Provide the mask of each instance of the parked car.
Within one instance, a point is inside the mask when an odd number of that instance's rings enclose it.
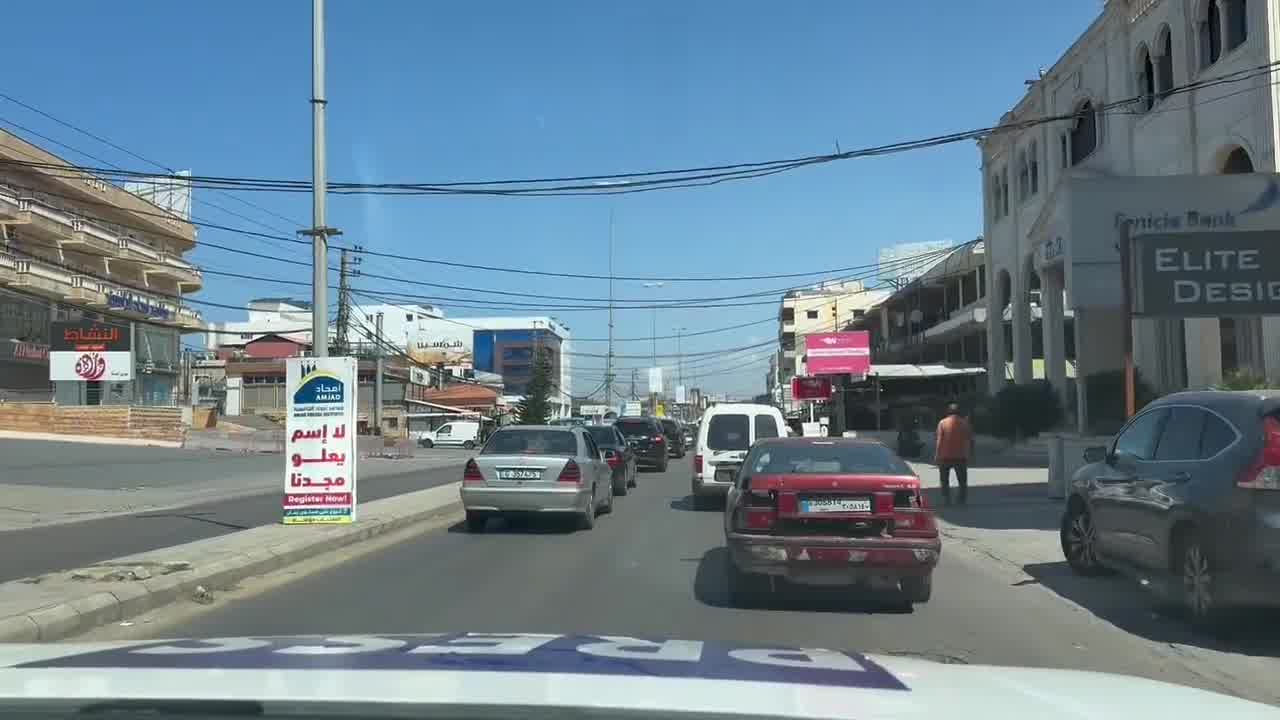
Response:
[[[622,434],[634,451],[639,466],[654,469],[663,472],[667,471],[669,460],[666,437],[662,427],[656,418],[647,416],[621,417],[613,424]]]
[[[603,453],[611,471],[613,494],[625,497],[629,488],[636,486],[638,472],[635,452],[614,425],[588,425],[586,429]]]
[[[506,426],[492,434],[479,454],[467,462],[460,491],[468,530],[481,533],[490,517],[517,513],[578,515],[580,528],[592,529],[597,514],[612,511],[611,470],[601,450],[586,430],[580,427],[534,426]]]
[[[686,452],[682,428],[679,422],[671,418],[664,417],[659,419],[662,429],[667,441],[666,443],[669,456],[675,458],[685,458]]]
[[[1201,391],[1170,394],[1146,406],[1126,424],[1108,446],[1088,448],[1084,453],[1087,464],[1074,474],[1061,524],[1061,544],[1069,566],[1080,575],[1095,575],[1112,569],[1137,578],[1162,597],[1184,605],[1195,623],[1210,623],[1232,606],[1280,606],[1280,462],[1280,393],[1273,391]]]
[[[450,447],[462,447],[466,449],[474,449],[479,443],[480,439],[481,425],[476,421],[454,421],[441,426],[433,431],[422,432],[418,437],[418,443],[420,447],[431,448],[435,446]]]
[[[785,422],[779,409],[768,405],[745,403],[715,405],[706,411],[701,420],[693,464],[691,491],[695,507],[703,508],[726,495],[731,483],[718,478],[717,469],[721,464],[734,465],[740,464],[753,443],[760,439],[777,438],[784,433]]]
[[[728,556],[727,581],[729,595],[734,605],[751,606],[761,603],[779,582],[822,585],[843,584],[896,589],[908,603],[925,603],[931,598],[932,574],[942,550],[935,518],[923,499],[919,478],[903,460],[880,442],[847,438],[773,438],[755,442],[741,466],[720,465],[717,471],[730,486],[723,519]]]

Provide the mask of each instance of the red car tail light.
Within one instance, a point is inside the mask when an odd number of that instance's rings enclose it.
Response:
[[[930,538],[937,537],[938,531],[935,517],[932,511],[925,509],[915,509],[895,508],[893,519],[893,535],[897,537],[919,537]]]
[[[557,479],[557,482],[571,484],[581,484],[582,478],[581,471],[575,460],[568,460]]]
[[[775,492],[753,489],[743,493],[740,497],[737,521],[738,529],[749,532],[768,532],[772,531],[777,521],[778,516],[777,497]]]
[[[465,465],[463,477],[463,484],[479,484],[484,482],[483,477],[474,459],[470,459]]]
[[[703,470],[703,456],[700,454],[696,454],[693,459],[693,468],[695,475],[701,476]]]
[[[1242,472],[1236,483],[1241,488],[1264,490],[1280,490],[1280,419],[1269,415],[1263,419],[1264,444],[1256,460]]]
[[[622,459],[618,452],[611,450],[605,450],[606,461],[611,468],[615,468],[620,464]]]
[[[652,440],[653,443],[658,444],[665,444],[666,440],[665,436],[661,435],[656,435]]]

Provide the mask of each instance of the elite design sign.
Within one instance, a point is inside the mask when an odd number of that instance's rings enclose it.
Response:
[[[1136,239],[1135,268],[1136,291],[1134,312],[1141,315],[1175,317],[1212,317],[1236,315],[1280,315],[1280,233],[1272,231],[1247,231],[1230,233],[1147,236]]]

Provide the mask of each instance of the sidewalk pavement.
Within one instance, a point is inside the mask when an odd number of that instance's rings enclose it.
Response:
[[[214,601],[216,591],[227,589],[245,578],[266,573],[417,524],[454,521],[460,515],[459,482],[363,504],[356,524],[295,526],[269,525],[99,563],[89,567],[0,584],[0,642],[40,642],[64,639],[104,624],[123,621],[160,607],[188,599],[204,605]]]
[[[1166,662],[1178,663],[1228,692],[1275,704],[1280,703],[1280,688],[1274,681],[1280,674],[1280,627],[1274,611],[1243,612],[1220,630],[1212,634],[1194,630],[1178,609],[1165,606],[1136,582],[1120,575],[1086,578],[1074,574],[1064,560],[1058,532],[1065,501],[1048,498],[1046,468],[970,467],[968,505],[943,507],[937,469],[931,464],[911,463],[922,480],[930,506],[937,509],[944,541],[943,562],[949,552],[971,552],[985,557],[1004,570],[1011,590],[1040,591],[1067,605],[1071,612],[1084,613],[1119,630],[1147,640],[1152,653]]]
[[[51,443],[42,448],[29,447],[0,461],[0,538],[5,531],[180,507],[283,490],[285,461],[282,455],[249,455],[180,449],[124,448]],[[360,460],[360,477],[365,479],[461,464],[468,455],[465,451],[434,450],[428,455],[398,459],[366,458]],[[96,465],[82,454],[100,452],[105,461]],[[41,457],[38,452],[53,453],[53,458]]]

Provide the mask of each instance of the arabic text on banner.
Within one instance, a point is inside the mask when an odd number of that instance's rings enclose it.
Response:
[[[353,357],[330,357],[326,358],[289,358],[286,367],[286,389],[288,401],[285,442],[285,481],[283,503],[283,523],[290,524],[348,523],[355,520],[357,471],[356,416],[357,362]]]

